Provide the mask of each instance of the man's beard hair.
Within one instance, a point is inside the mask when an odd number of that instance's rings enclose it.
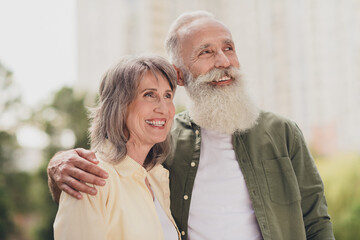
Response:
[[[211,130],[227,134],[232,134],[237,131],[240,132],[246,131],[255,125],[260,112],[248,94],[241,74],[239,69],[232,67],[223,70],[215,68],[206,74],[201,75],[195,79],[189,71],[183,69],[185,76],[185,85],[186,91],[192,101],[190,102],[189,113],[192,120],[201,127]],[[212,85],[209,83],[226,75],[234,79],[230,85],[218,86]]]

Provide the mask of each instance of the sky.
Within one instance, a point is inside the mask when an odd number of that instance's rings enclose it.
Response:
[[[75,0],[0,0],[0,62],[14,74],[14,80],[19,87],[22,94],[22,98],[24,103],[30,106],[34,106],[49,98],[57,90],[63,86],[72,86],[76,78],[76,43]]]

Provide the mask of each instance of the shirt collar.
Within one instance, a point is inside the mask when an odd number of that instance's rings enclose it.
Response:
[[[134,175],[140,177],[140,178],[144,178],[149,174],[162,178],[164,178],[162,177],[168,178],[168,171],[167,171],[163,168],[161,164],[158,164],[151,169],[147,173],[146,169],[137,162],[130,157],[131,156],[126,155],[124,158],[117,163],[112,163],[116,171],[117,171],[119,175],[124,176],[130,176]],[[103,161],[106,159],[106,155],[114,146],[110,141],[106,140],[101,149],[97,154]]]
[[[114,165],[114,167],[118,173],[122,176],[130,176],[134,174],[141,176],[146,177],[147,173],[146,169],[130,157],[127,154],[124,159],[119,162],[118,164]]]
[[[144,176],[145,177],[147,173],[146,169],[130,157],[127,154],[123,159],[118,161],[117,163],[111,162],[110,162],[118,173],[122,176],[130,176],[134,174],[135,173],[140,176]],[[109,141],[107,139],[102,145],[97,153],[98,157],[104,161],[106,161],[108,153],[116,147]]]

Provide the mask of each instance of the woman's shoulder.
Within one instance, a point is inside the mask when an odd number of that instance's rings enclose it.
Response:
[[[99,160],[98,158],[99,162],[98,166],[99,166],[105,170],[106,171],[115,171],[114,164],[108,161],[106,161],[100,158]]]
[[[161,182],[163,184],[168,185],[169,183],[169,171],[162,166],[162,164],[158,164],[152,168],[148,173],[148,176],[152,179],[157,182]]]
[[[153,173],[157,174],[168,175],[169,173],[169,171],[165,168],[164,167],[162,164],[158,164],[152,168],[149,172],[150,173],[155,174]]]
[[[121,164],[119,163],[113,163],[108,161],[102,160],[104,159],[99,159],[99,163],[98,166],[105,170],[108,174],[108,178],[106,180],[105,178],[106,184],[105,186],[110,185],[117,184],[115,183],[121,180],[119,179],[121,176],[119,173],[119,168],[121,171]]]

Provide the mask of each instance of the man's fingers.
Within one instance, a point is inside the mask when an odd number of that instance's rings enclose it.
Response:
[[[104,179],[88,173],[76,168],[74,168],[70,170],[69,174],[70,176],[76,179],[78,179],[86,183],[92,184],[100,186],[104,186],[106,183]],[[81,191],[80,189],[74,188],[76,189]]]
[[[96,165],[99,162],[96,159],[95,154],[91,151],[79,148],[74,150],[65,151],[55,155],[51,160],[48,166],[48,170],[49,178],[54,182],[53,187],[55,190],[52,192],[56,192],[55,186],[59,189],[64,191],[74,197],[80,199],[81,197],[80,191],[88,194],[95,195],[97,192],[95,188],[87,185],[85,183],[101,186],[105,185],[105,180],[103,179],[108,177],[108,173],[100,167]]]
[[[69,179],[68,177],[64,183],[75,191],[77,191],[92,195],[96,195],[97,191],[94,187],[87,185],[84,183],[77,180],[73,178],[69,177]]]
[[[101,178],[106,178],[108,177],[108,173],[100,167],[96,165],[86,161],[78,160],[77,162],[76,160],[75,166],[80,169],[86,172],[97,176]],[[87,182],[86,180],[80,177],[78,179],[82,180],[86,182]]]
[[[62,184],[59,186],[61,190],[65,192],[75,198],[80,199],[82,198],[82,195],[78,192],[73,189],[67,185],[66,184]]]
[[[75,150],[79,156],[83,158],[96,164],[100,163],[99,162],[96,157],[95,153],[92,151],[81,148],[79,148],[75,149]]]

